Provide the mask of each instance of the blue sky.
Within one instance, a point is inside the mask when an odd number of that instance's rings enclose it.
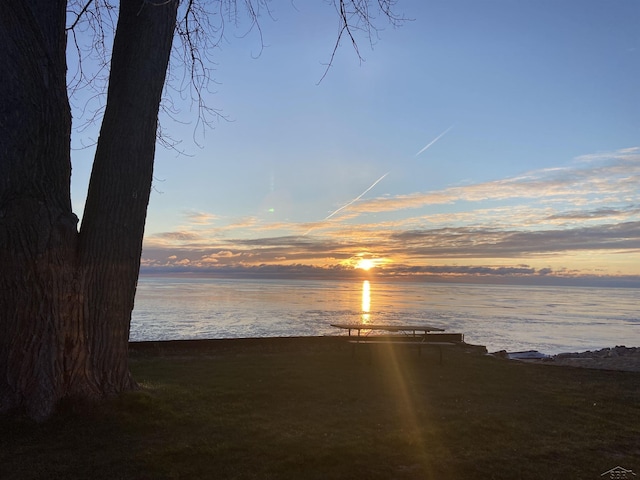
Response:
[[[321,81],[337,35],[336,12],[325,1],[272,2],[270,15],[260,17],[262,38],[243,21],[235,31],[227,24],[223,41],[214,53],[212,93],[205,100],[226,118],[215,121],[213,130],[197,127],[194,109],[176,93],[167,92],[180,110],[176,121],[163,117],[163,130],[182,142],[177,147],[183,154],[158,146],[154,186],[148,213],[142,268],[161,271],[349,273],[362,258],[371,259],[379,275],[476,280],[493,279],[547,281],[554,278],[640,277],[640,32],[640,4],[635,0],[597,1],[399,0],[395,11],[412,20],[395,29],[381,21],[378,38],[357,37],[362,63],[347,40],[343,41],[326,76]],[[89,149],[73,151],[73,200],[75,210],[81,213],[92,153]],[[90,129],[74,134],[75,147],[95,136]],[[417,153],[441,135],[427,150]]]

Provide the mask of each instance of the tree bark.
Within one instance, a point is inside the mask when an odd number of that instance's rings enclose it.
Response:
[[[137,0],[122,0],[112,57],[107,103],[95,157],[80,235],[80,249],[81,281],[85,295],[84,312],[96,380],[104,393],[114,393],[131,388],[135,385],[128,371],[127,354],[130,323],[139,270],[146,214],[152,183],[158,114],[171,48],[177,13],[178,0],[152,2]]]
[[[0,413],[19,408],[35,419],[47,418],[62,397],[98,398],[136,387],[127,367],[129,325],[137,281],[147,206],[150,194],[158,112],[174,31],[178,1],[122,0],[113,51],[107,103],[80,234],[70,200],[70,142],[71,118],[66,87],[66,0],[5,0],[0,11],[0,100]]]
[[[26,408],[34,418],[46,416],[51,410],[51,399],[58,399],[62,394],[62,386],[59,380],[63,375],[62,349],[64,324],[70,320],[73,277],[72,267],[75,249],[77,217],[71,212],[70,191],[70,138],[71,118],[66,89],[65,33],[66,1],[44,1],[6,0],[0,10],[0,63],[2,70],[0,77],[0,273],[0,412],[20,406]]]

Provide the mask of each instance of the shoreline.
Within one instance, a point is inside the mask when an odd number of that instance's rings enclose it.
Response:
[[[329,336],[254,337],[234,338],[165,340],[149,341],[129,341],[129,353],[134,355],[171,356],[214,354],[271,353],[296,351],[306,353],[322,350],[346,350],[350,348],[347,344],[345,336]],[[538,363],[547,365],[622,371],[640,372],[640,347],[615,346],[592,351],[559,353],[554,355],[533,355],[528,358],[520,358],[510,357],[508,352],[502,351],[491,353],[493,357],[529,363]],[[486,346],[463,343],[450,348],[463,349],[476,354],[488,354]]]
[[[190,354],[206,354],[245,353],[249,352],[262,353],[274,353],[286,351],[294,351],[307,352],[333,350],[346,350],[352,348],[348,343],[349,336],[343,335],[333,335],[331,336],[301,336],[279,337],[255,337],[208,339],[161,340],[155,341],[135,341],[129,342],[129,352],[136,354],[161,355]],[[482,354],[487,354],[486,346],[461,343],[452,345],[450,348],[462,349]]]
[[[593,351],[565,353],[561,353],[553,356],[548,360],[542,360],[548,363],[558,365],[607,370],[640,372],[640,347],[616,346]]]
[[[250,337],[230,338],[196,339],[129,341],[129,353],[138,353],[156,355],[190,353],[221,353],[243,353],[251,351],[264,353],[295,350],[310,351],[321,348],[326,349],[338,348],[344,344],[344,337],[334,336],[293,336],[289,337]]]
[[[511,353],[504,351],[495,352],[490,354],[498,358],[530,363],[540,363],[548,365],[577,367],[604,370],[608,370],[640,372],[640,347],[615,346],[594,350],[589,350],[581,352],[569,352],[552,355],[544,355],[537,351],[517,352]]]

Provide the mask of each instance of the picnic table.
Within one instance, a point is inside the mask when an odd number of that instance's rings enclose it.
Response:
[[[353,323],[347,324],[337,323],[330,325],[348,331],[348,341],[353,345],[352,354],[354,357],[357,345],[387,344],[385,345],[408,345],[417,347],[420,355],[422,347],[437,346],[439,350],[439,355],[440,363],[442,363],[442,346],[455,345],[456,341],[449,341],[454,338],[461,343],[463,340],[463,334],[448,334],[444,342],[438,333],[433,334],[429,332],[444,332],[445,330],[441,328],[423,324],[419,325],[409,324],[398,325],[390,324],[379,324]],[[397,334],[390,336],[380,335],[379,332],[387,332]],[[352,331],[358,333],[352,335]],[[374,331],[376,334],[371,335]]]
[[[443,332],[444,329],[427,325],[403,325],[381,324],[331,324],[331,326],[347,330],[350,337],[352,329],[356,331],[358,336],[360,338],[362,330],[376,331],[399,332],[405,334],[409,334],[414,337],[421,336],[433,331]]]

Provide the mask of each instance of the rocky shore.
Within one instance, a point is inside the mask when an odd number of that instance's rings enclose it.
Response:
[[[535,351],[527,352],[520,352],[513,354],[503,351],[494,353],[494,355],[501,358],[505,358],[531,362],[542,362],[546,364],[587,368],[597,369],[640,372],[640,347],[617,346],[612,348],[606,348],[594,351],[590,351],[569,353],[562,353],[551,356],[545,355]]]
[[[543,360],[554,364],[590,368],[609,370],[636,371],[640,371],[640,347],[635,347],[618,346],[611,348],[605,348],[600,350],[575,353],[564,353],[558,354]]]

